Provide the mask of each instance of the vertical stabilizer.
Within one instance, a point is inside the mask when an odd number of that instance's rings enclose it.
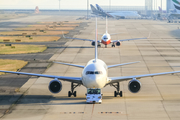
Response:
[[[106,33],[108,33],[108,26],[107,15],[106,18]]]
[[[36,15],[37,14],[39,13],[39,9],[38,6],[36,6],[35,11]]]
[[[95,32],[96,30],[95,35],[95,62],[96,62],[98,58],[97,55],[98,54],[97,51],[97,33],[98,35],[97,30],[97,16],[96,19],[96,28]]]
[[[172,0],[172,4],[173,4],[178,14],[179,12],[180,14],[180,2],[177,0]]]

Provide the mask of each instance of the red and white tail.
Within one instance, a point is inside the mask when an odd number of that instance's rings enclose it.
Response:
[[[96,34],[98,34],[97,27],[97,16],[96,18],[96,26],[95,39],[95,63],[97,61],[98,57],[98,56],[97,53],[98,55],[97,50],[97,39],[98,35]]]
[[[35,11],[36,15],[37,14],[39,13],[39,9],[38,6],[36,6]]]

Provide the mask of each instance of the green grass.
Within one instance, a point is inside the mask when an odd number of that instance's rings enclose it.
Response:
[[[10,46],[4,46],[6,45],[2,46],[1,44],[0,49],[0,54],[18,54],[33,53],[42,52],[48,48],[44,45],[17,45],[13,44]],[[13,46],[15,47],[12,47]]]
[[[0,70],[13,71],[18,71],[16,70],[20,69],[25,66],[28,62],[20,60],[14,60],[4,59],[0,59]],[[0,72],[0,75],[5,74],[5,73]]]

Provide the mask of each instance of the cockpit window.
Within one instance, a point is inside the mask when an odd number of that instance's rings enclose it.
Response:
[[[104,37],[104,39],[109,39],[106,37]]]
[[[91,74],[91,75],[94,74],[102,74],[102,71],[88,71],[87,70],[86,75]]]

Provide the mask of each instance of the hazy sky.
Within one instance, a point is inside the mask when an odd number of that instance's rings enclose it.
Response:
[[[38,5],[39,9],[59,9],[59,0],[0,0],[0,9],[34,9],[36,5],[37,7]],[[109,1],[111,1],[111,5],[114,6],[144,6],[145,4],[145,0],[89,0],[89,3],[92,4],[107,5],[109,5]],[[60,0],[60,4],[61,9],[87,9],[87,0]],[[162,0],[163,1],[163,9],[166,9],[166,0]],[[160,0],[157,0],[158,5],[156,6],[160,6]]]

